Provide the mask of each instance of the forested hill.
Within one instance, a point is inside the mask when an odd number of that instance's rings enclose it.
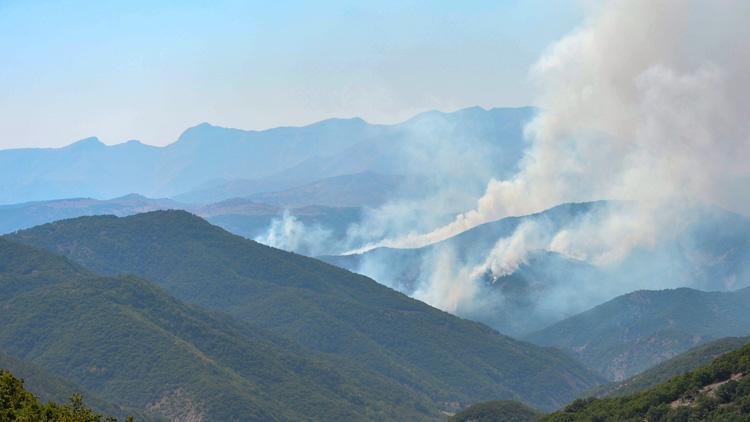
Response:
[[[245,418],[299,420],[360,420],[405,417],[416,420],[433,419],[439,410],[428,397],[352,363],[328,358],[256,327],[182,303],[147,281],[133,276],[100,276],[52,254],[0,238],[0,335],[0,344],[5,352],[62,377],[119,406],[128,407],[178,420],[237,420]]]
[[[120,218],[108,216],[78,218],[44,225],[14,234],[12,239],[64,255],[97,272],[113,275],[135,274],[154,282],[179,299],[229,314],[330,356],[352,360],[392,380],[430,398],[438,408],[499,398],[519,400],[544,409],[552,410],[568,402],[590,387],[601,382],[600,378],[560,351],[536,346],[504,336],[482,325],[452,316],[383,286],[372,280],[313,259],[271,248],[231,234],[187,212],[161,211]]]

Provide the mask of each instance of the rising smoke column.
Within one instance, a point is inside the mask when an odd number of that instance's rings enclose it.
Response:
[[[438,229],[425,233],[416,233],[375,242],[353,252],[362,252],[376,247],[415,248],[433,244],[484,223],[510,216],[533,214],[562,203],[617,199],[565,227],[550,227],[533,221],[519,227],[510,237],[501,239],[476,263],[461,262],[451,251],[440,248],[422,262],[419,284],[412,296],[450,312],[483,320],[505,306],[486,281],[511,274],[537,252],[552,251],[603,269],[614,268],[636,248],[647,249],[676,238],[699,218],[694,211],[700,203],[714,204],[750,216],[750,54],[750,1],[612,0],[590,6],[583,25],[550,47],[529,72],[538,89],[537,104],[542,112],[524,129],[529,145],[519,172],[508,179],[492,179],[474,207]],[[569,281],[546,291],[537,301],[537,312],[563,317],[634,289],[677,287],[682,280],[668,277],[615,278],[603,283],[601,277],[571,276]],[[649,274],[661,266],[686,268],[680,258],[660,255],[657,265],[638,262],[641,274]]]
[[[537,104],[543,111],[525,128],[530,145],[520,172],[508,180],[491,180],[475,208],[456,217],[454,221],[429,233],[409,235],[367,246],[360,251],[380,246],[415,248],[439,241],[486,222],[509,216],[534,213],[563,202],[615,199],[637,200],[648,204],[648,209],[634,213],[646,226],[659,227],[651,220],[674,208],[676,202],[690,200],[706,201],[748,214],[750,172],[750,116],[750,57],[750,1],[613,0],[589,8],[585,24],[550,47],[530,72],[539,89]],[[634,236],[628,241],[635,244],[641,240]],[[604,248],[609,239],[601,239]]]

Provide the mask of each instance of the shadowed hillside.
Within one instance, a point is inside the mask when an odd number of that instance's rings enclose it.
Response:
[[[637,291],[614,299],[588,311],[567,319],[530,335],[528,339],[539,344],[558,347],[568,350],[588,365],[604,374],[612,380],[622,380],[687,350],[700,343],[721,337],[745,335],[750,334],[750,287],[734,292],[706,292],[685,288],[671,290],[655,291]]]

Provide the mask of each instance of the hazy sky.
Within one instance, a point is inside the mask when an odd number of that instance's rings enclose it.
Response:
[[[111,144],[134,138],[156,146],[173,142],[185,128],[206,121],[218,125],[251,129],[304,124],[330,117],[360,116],[371,122],[395,122],[427,109],[451,110],[471,105],[492,106],[529,105],[532,97],[525,71],[549,44],[578,25],[583,13],[575,0],[415,1],[186,1],[0,1],[0,148],[31,146],[60,146],[91,135]]]

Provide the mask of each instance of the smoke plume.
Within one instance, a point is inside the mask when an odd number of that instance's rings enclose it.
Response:
[[[331,231],[319,225],[315,225],[308,227],[300,221],[287,210],[285,210],[280,218],[274,218],[271,222],[266,232],[253,240],[272,247],[308,255],[317,255],[326,252],[326,247],[332,235]]]
[[[590,9],[586,24],[550,47],[530,72],[539,89],[538,104],[542,111],[525,129],[530,144],[521,171],[511,178],[491,181],[474,209],[458,215],[451,223],[430,232],[404,236],[369,245],[361,250],[379,246],[408,248],[422,246],[442,240],[486,222],[509,216],[534,213],[563,202],[615,199],[647,201],[656,214],[661,211],[659,204],[694,199],[711,202],[746,213],[749,194],[745,183],[750,179],[750,144],[748,137],[750,122],[746,115],[750,94],[750,60],[745,53],[750,45],[750,3],[740,1],[614,0]],[[637,217],[648,220],[655,214],[638,210]]]
[[[613,0],[589,6],[585,24],[551,46],[529,72],[538,89],[537,104],[541,110],[525,129],[528,146],[518,172],[510,177],[492,179],[472,210],[458,214],[451,222],[433,230],[392,237],[369,244],[353,252],[363,252],[377,247],[414,248],[432,245],[482,224],[506,217],[534,214],[562,203],[607,200],[611,204],[559,227],[534,220],[519,225],[510,236],[501,238],[479,263],[456,259],[455,252],[438,245],[426,260],[414,296],[443,309],[468,316],[477,313],[491,301],[487,281],[507,277],[540,253],[551,252],[604,269],[616,267],[638,250],[647,250],[681,236],[696,220],[695,210],[704,202],[750,216],[750,65],[750,2],[725,0],[710,2],[694,0]],[[598,277],[571,277],[567,285],[549,286],[538,306],[560,313],[571,312],[633,289],[675,287],[685,282],[691,262],[674,259],[666,252],[647,259],[634,272],[644,276],[614,278],[605,286]]]

